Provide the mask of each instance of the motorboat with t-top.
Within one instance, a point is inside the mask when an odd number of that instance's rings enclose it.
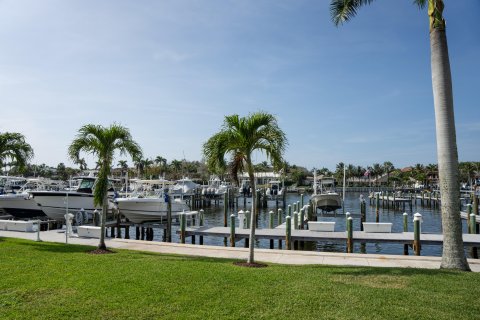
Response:
[[[317,180],[316,172],[314,172],[314,183],[313,187],[314,193],[311,197],[311,201],[312,201],[315,207],[325,212],[330,212],[342,208],[342,199],[339,194],[335,190],[335,181],[333,177],[320,177],[320,184]]]
[[[82,210],[90,215],[96,210],[101,211],[103,206],[94,206],[94,199],[93,192],[96,182],[97,177],[86,176],[73,178],[80,180],[80,182],[77,189],[73,190],[55,191],[34,191],[30,192],[33,199],[46,215],[51,219],[60,221],[65,220],[65,215],[67,212],[71,213],[75,213]],[[108,187],[109,196],[113,197],[114,192],[113,185],[109,179],[109,189]],[[109,201],[109,209],[114,207],[113,203]]]
[[[142,186],[135,186],[136,191],[126,198],[116,198],[115,202],[121,214],[134,223],[156,222],[165,220],[168,212],[168,202],[171,201],[171,209],[172,217],[190,209],[183,199],[179,198],[172,199],[169,194],[167,188],[154,188],[154,186],[166,186],[165,181],[157,180],[141,180],[136,182]]]

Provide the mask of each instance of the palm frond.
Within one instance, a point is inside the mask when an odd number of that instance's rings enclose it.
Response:
[[[365,5],[369,4],[375,0],[332,0],[330,6],[330,10],[331,18],[335,25],[339,25],[344,23],[348,21],[356,15],[359,8]]]
[[[0,134],[0,163],[6,162],[5,160],[9,159],[15,162],[19,169],[19,170],[23,170],[27,164],[28,161],[33,158],[34,154],[33,149],[25,140],[25,137],[19,133],[15,133],[8,132]]]
[[[421,9],[425,8],[428,2],[428,0],[414,0],[413,2]]]

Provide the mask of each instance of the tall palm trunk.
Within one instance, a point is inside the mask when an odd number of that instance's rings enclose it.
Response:
[[[465,256],[462,237],[462,224],[459,210],[460,204],[458,158],[454,117],[452,85],[445,28],[432,28],[430,35],[432,79],[436,124],[437,151],[439,174],[439,179],[442,202],[441,206],[443,235],[444,239],[441,268],[469,270],[469,266]]]
[[[254,173],[253,166],[250,159],[247,159],[247,164],[250,183],[252,190],[252,207],[250,219],[250,229],[249,242],[250,240],[249,249],[249,255],[247,263],[254,263],[254,251],[255,239],[256,217],[255,213],[256,209],[256,190]]]
[[[106,217],[108,209],[108,196],[106,191],[103,200],[101,218],[102,216],[101,223],[101,230],[100,241],[97,249],[106,250],[105,237],[106,221]]]

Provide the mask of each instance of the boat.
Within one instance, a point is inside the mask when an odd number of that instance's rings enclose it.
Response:
[[[227,192],[230,185],[225,181],[220,180],[217,176],[213,176],[209,181],[208,185],[203,185],[202,188],[202,195],[206,196],[208,198],[213,198],[217,197],[222,196]]]
[[[334,177],[320,177],[320,184],[317,183],[316,171],[314,173],[314,185],[313,187],[314,193],[311,197],[311,199],[317,209],[319,209],[325,212],[330,212],[342,208],[342,199],[338,193],[334,190],[335,182]]]
[[[116,198],[115,203],[121,214],[122,214],[133,223],[160,222],[166,219],[168,210],[168,201],[171,201],[171,212],[173,217],[185,211],[189,211],[189,206],[180,198],[176,198],[172,199],[168,193],[168,188],[165,187],[164,181],[156,180],[140,180],[135,187],[136,191],[129,196],[124,198]],[[154,187],[162,186],[162,188],[156,188]]]
[[[54,181],[37,178],[29,178],[25,184],[19,189],[16,192],[0,195],[0,207],[5,213],[10,215],[17,219],[33,219],[38,218],[42,219],[46,217],[45,213],[41,209],[33,200],[30,194],[31,190],[48,190],[52,188],[58,188],[60,184]]]
[[[268,198],[269,199],[275,199],[282,196],[284,192],[284,188],[282,185],[281,181],[277,180],[272,180],[268,182],[268,186],[266,190],[266,195]]]
[[[79,212],[83,210],[87,215],[92,215],[95,210],[101,211],[103,206],[94,206],[93,191],[95,187],[96,177],[87,176],[73,178],[76,180],[80,180],[78,187],[74,190],[50,191],[31,191],[30,194],[35,202],[50,219],[61,221],[65,220],[65,216],[66,212],[75,213]],[[114,192],[113,186],[109,180],[109,196],[113,198]],[[113,203],[109,201],[109,210],[114,207]]]
[[[22,188],[22,186],[26,184],[27,183],[27,179],[23,177],[11,176],[0,176],[0,194],[13,193],[15,193]]]
[[[252,192],[249,179],[242,179],[242,180],[239,187],[239,194],[243,196],[245,198],[251,197],[252,196]]]
[[[190,179],[187,177],[185,177],[181,179],[176,181],[176,184],[171,187],[170,192],[174,197],[177,196],[182,195],[180,196],[189,195],[193,195],[196,189],[200,188],[200,185],[194,182]]]

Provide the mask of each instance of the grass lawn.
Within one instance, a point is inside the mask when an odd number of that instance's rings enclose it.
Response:
[[[246,268],[233,265],[231,260],[187,257],[117,250],[115,254],[93,255],[85,253],[92,247],[49,243],[39,243],[23,240],[0,238],[0,319],[55,319],[59,318],[94,319],[138,319],[181,318],[198,319],[215,318],[242,319],[246,318],[301,319],[480,319],[480,274],[428,270],[352,267],[302,266],[271,265],[266,268]]]

